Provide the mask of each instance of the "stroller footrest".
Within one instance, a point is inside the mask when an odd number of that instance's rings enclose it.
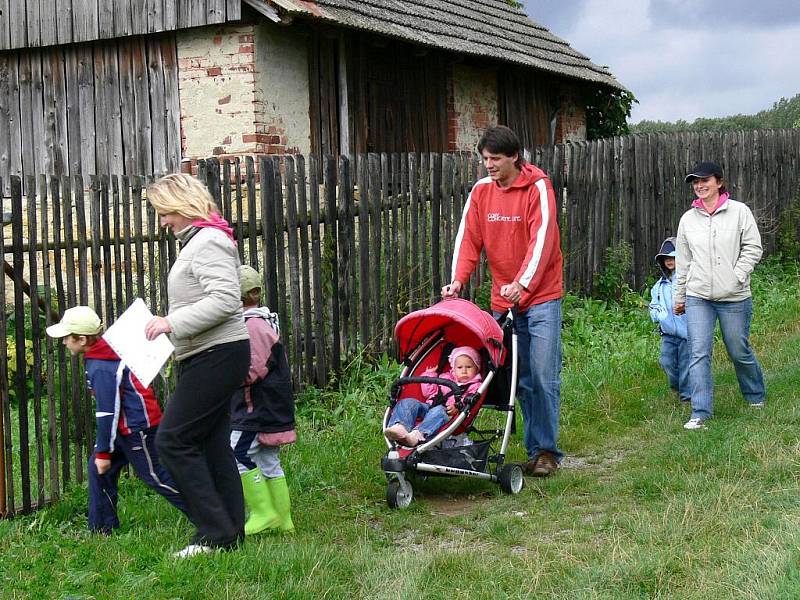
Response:
[[[385,472],[404,472],[406,464],[405,461],[399,458],[391,458],[388,456],[384,456],[381,461],[381,469]]]

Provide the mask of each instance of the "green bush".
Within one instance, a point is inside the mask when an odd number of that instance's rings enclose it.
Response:
[[[792,261],[796,261],[800,260],[800,197],[796,197],[790,205],[783,212],[780,217],[780,221],[778,228],[776,242],[776,250],[785,260]]]
[[[598,299],[619,302],[631,295],[632,291],[628,283],[628,278],[631,272],[633,261],[633,249],[631,244],[626,241],[622,241],[606,249],[605,258],[605,266],[596,281],[593,296]]]

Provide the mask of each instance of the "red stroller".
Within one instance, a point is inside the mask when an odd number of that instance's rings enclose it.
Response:
[[[405,447],[385,437],[388,451],[382,460],[382,468],[387,478],[387,502],[391,508],[407,508],[413,499],[413,488],[407,476],[411,472],[427,475],[465,476],[497,482],[505,493],[516,494],[522,489],[524,482],[522,467],[517,464],[505,464],[505,455],[513,425],[517,374],[516,336],[513,331],[513,319],[510,312],[502,319],[502,326],[489,314],[467,300],[449,299],[407,315],[398,321],[395,330],[399,356],[404,365],[400,378],[391,386],[390,403],[382,421],[385,430],[396,403],[405,398],[422,398],[420,384],[429,383],[444,385],[452,390],[458,411],[437,433],[416,447]],[[452,348],[466,345],[480,351],[483,367],[481,388],[469,395],[457,384],[446,379],[419,375],[432,366],[440,374]],[[482,409],[506,412],[505,427],[489,430],[477,430],[472,424]]]

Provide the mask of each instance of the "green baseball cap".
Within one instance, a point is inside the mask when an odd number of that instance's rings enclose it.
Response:
[[[249,265],[242,265],[239,270],[239,277],[241,292],[243,294],[253,289],[263,287],[262,281],[259,272]]]
[[[66,310],[60,322],[51,326],[46,329],[47,334],[51,337],[56,338],[62,338],[70,334],[79,335],[96,335],[102,332],[103,328],[99,317],[94,310],[87,306],[77,306]]]

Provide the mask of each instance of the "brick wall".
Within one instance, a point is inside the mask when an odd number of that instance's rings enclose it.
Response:
[[[448,110],[448,139],[449,151],[473,151],[477,142],[485,129],[498,123],[497,77],[496,70],[471,67],[463,64],[454,64],[449,87]]]
[[[257,69],[255,101],[260,119],[256,126],[256,133],[263,148],[258,151],[274,154],[291,153],[309,154],[311,150],[311,131],[309,109],[310,100],[309,89],[307,38],[298,27],[286,28],[270,23],[257,26],[256,35],[256,61]]]
[[[251,153],[259,151],[259,140],[255,125],[263,119],[255,100],[255,36],[254,25],[208,27],[181,31],[177,37],[181,117],[182,156],[187,159],[214,155]]]
[[[556,143],[562,143],[572,141],[585,141],[587,133],[586,124],[586,112],[583,103],[580,91],[576,86],[565,85],[561,94],[561,106],[556,127]]]
[[[307,54],[305,38],[293,29],[281,30],[273,24],[196,28],[178,34],[179,79],[181,112],[182,157],[190,160],[211,156],[294,152],[306,153],[310,152],[310,132]]]

